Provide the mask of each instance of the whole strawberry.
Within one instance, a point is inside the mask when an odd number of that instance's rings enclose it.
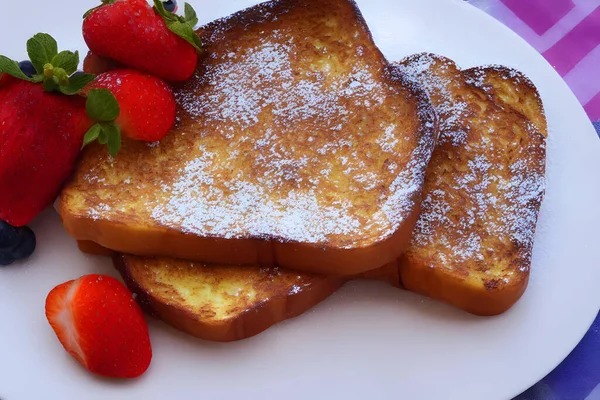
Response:
[[[153,355],[146,321],[140,308],[134,299],[131,292],[120,282],[112,277],[99,275],[87,275],[75,280],[66,282],[56,287],[48,294],[45,307],[46,317],[64,348],[81,364],[91,372],[103,376],[117,378],[134,378],[143,374],[149,367]]]
[[[63,183],[72,171],[86,131],[92,124],[86,113],[86,99],[73,95],[93,79],[95,75],[83,74],[73,75],[79,63],[78,53],[68,51],[58,52],[56,41],[47,34],[39,33],[27,42],[27,48],[35,73],[30,76],[21,70],[18,63],[0,55],[0,71],[1,77],[0,100],[0,219],[14,226],[27,225],[36,215],[53,202]]]
[[[97,75],[110,70],[120,68],[126,68],[118,62],[104,57],[99,56],[95,54],[90,51],[84,59],[83,64],[83,70],[84,72]]]
[[[117,69],[101,74],[84,89],[84,93],[91,93],[99,89],[105,89],[111,92],[118,102],[118,111],[108,117],[113,119],[109,122],[105,116],[98,116],[97,119],[104,118],[105,122],[101,122],[92,127],[85,139],[85,144],[97,139],[101,142],[106,141],[110,142],[111,135],[123,135],[132,139],[153,142],[162,139],[170,130],[175,122],[176,108],[175,100],[170,87],[163,81],[153,76],[135,70],[123,69]]]
[[[6,84],[11,78],[11,76],[7,74],[3,73],[0,72],[0,88]]]
[[[0,89],[0,194],[0,219],[14,226],[22,226],[28,224],[33,218],[54,201],[64,181],[69,177],[82,145],[84,135],[92,123],[86,113],[84,98],[77,96],[65,96],[46,92],[42,85],[20,80],[13,80]]]
[[[90,50],[96,55],[109,58],[139,70],[155,75],[168,81],[184,81],[191,77],[196,67],[198,54],[201,44],[193,29],[198,21],[195,11],[189,4],[185,3],[185,17],[180,17],[165,10],[163,3],[159,0],[154,0],[154,8],[149,6],[146,0],[104,0],[102,5],[87,12],[83,24],[83,36]]]

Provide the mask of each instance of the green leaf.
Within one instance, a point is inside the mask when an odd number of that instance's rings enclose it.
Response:
[[[98,140],[99,143],[105,145],[103,144],[107,144],[108,140],[108,136],[107,132],[103,129],[102,129],[99,135]]]
[[[111,156],[115,157],[118,153],[120,149],[121,145],[121,134],[120,129],[114,122],[109,124],[104,124],[103,129],[107,133],[108,137],[108,142],[107,142],[109,153]]]
[[[89,117],[94,120],[101,122],[109,122],[114,120],[120,115],[120,107],[114,95],[108,89],[92,89],[88,94],[86,105],[86,110]]]
[[[185,19],[193,29],[198,24],[198,20],[197,15],[195,11],[192,6],[187,3],[185,3],[184,8],[184,13]]]
[[[102,126],[99,124],[94,124],[86,133],[84,137],[83,147],[89,144],[98,139],[99,136],[102,131]]]
[[[69,84],[66,86],[61,86],[60,90],[63,94],[70,95],[74,95],[95,79],[96,75],[84,73],[69,77]]]
[[[79,55],[78,51],[74,52],[68,51],[62,51],[52,58],[51,63],[54,68],[60,68],[64,69],[67,74],[70,75],[77,71],[79,63]]]
[[[52,92],[58,89],[59,87],[58,83],[53,79],[45,79],[43,82],[43,86],[45,91],[48,92]]]
[[[50,35],[43,33],[38,33],[27,41],[27,51],[30,59],[34,67],[39,74],[43,73],[45,64],[50,63],[53,58],[58,54],[58,49],[57,42]]]
[[[193,46],[197,51],[202,52],[201,48],[202,44],[199,37],[195,34],[194,29],[198,22],[198,19],[195,10],[187,3],[185,3],[184,10],[184,17],[181,17],[169,12],[164,8],[164,3],[160,0],[153,0],[155,10],[163,19],[168,27],[171,31],[185,40]]]
[[[160,0],[153,0],[154,6],[155,11],[166,21],[164,22],[174,21],[176,21],[180,18],[176,15],[166,10],[162,1]]]
[[[167,26],[171,31],[179,36],[185,40],[193,46],[197,51],[201,52],[201,42],[199,37],[195,33],[192,26],[187,23],[183,23],[179,21],[172,22],[167,22]]]
[[[45,78],[45,76],[41,74],[37,74],[32,76],[31,81],[35,83],[41,83]]]
[[[0,56],[0,73],[6,73],[16,78],[29,81],[34,81],[23,73],[20,69],[17,62],[10,59],[4,56]]]

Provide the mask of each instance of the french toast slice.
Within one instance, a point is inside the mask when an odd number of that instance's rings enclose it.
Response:
[[[476,68],[462,72],[450,59],[430,54],[420,54],[409,57],[398,64],[398,72],[421,85],[427,91],[439,117],[439,138],[426,174],[421,213],[408,249],[399,260],[401,282],[407,289],[451,304],[475,315],[497,315],[509,309],[522,295],[527,286],[537,217],[545,189],[545,145],[547,133],[543,107],[535,87],[522,74],[504,67]]]
[[[490,99],[503,107],[508,107],[523,115],[533,123],[540,132],[547,137],[547,123],[541,98],[535,86],[528,77],[519,71],[500,65],[492,65],[485,67],[477,67],[466,69],[463,73],[467,83],[483,89]]]
[[[62,192],[58,207],[65,229],[78,240],[91,241],[117,252],[147,256],[166,256],[209,263],[278,266],[307,272],[349,276],[372,270],[396,259],[407,245],[418,216],[424,174],[433,148],[436,116],[425,94],[415,85],[390,72],[390,66],[378,50],[355,3],[349,0],[277,0],[261,4],[209,24],[198,31],[205,48],[194,77],[175,91],[178,107],[176,128],[158,144],[124,141],[120,153],[113,159],[102,146],[91,145],[84,149],[75,173]]]
[[[177,329],[204,340],[226,342],[249,338],[284,320],[300,315],[328,297],[344,284],[346,278],[296,272],[275,267],[243,266],[215,266],[181,260],[114,254],[113,263],[145,312],[152,316],[162,320]],[[382,280],[398,287],[398,270],[394,267],[368,271],[355,279]],[[93,243],[83,249],[92,250]]]
[[[343,280],[314,274],[302,274],[278,268],[264,268],[256,266],[212,266],[180,260],[117,255],[112,259],[128,287],[136,294],[137,301],[147,313],[162,320],[177,329],[204,340],[227,342],[249,338],[284,320],[300,315],[329,296],[343,284]]]

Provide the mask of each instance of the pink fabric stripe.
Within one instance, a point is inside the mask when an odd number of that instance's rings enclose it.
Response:
[[[600,7],[598,7],[589,15],[552,47],[542,54],[554,67],[562,77],[566,74],[600,43]]]
[[[600,90],[600,46],[597,46],[564,77],[565,82],[567,83],[582,104],[585,104],[593,98]]]
[[[573,0],[501,0],[508,8],[539,35],[541,36],[553,26],[571,10],[575,7]]]
[[[588,115],[592,121],[599,121],[600,119],[600,92],[586,104],[584,108]]]

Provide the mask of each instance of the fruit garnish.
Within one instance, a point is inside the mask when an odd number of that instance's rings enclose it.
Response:
[[[102,5],[89,11],[85,17],[82,30],[85,41],[92,53],[98,56],[108,58],[133,68],[152,74],[168,81],[178,82],[188,80],[194,74],[201,45],[200,38],[193,32],[198,20],[195,12],[189,4],[184,5],[184,16],[179,16],[167,11],[161,0],[154,0],[154,8],[144,0],[104,0]]]
[[[31,60],[18,63],[5,56],[0,57],[0,220],[16,227],[27,225],[44,209],[52,204],[66,179],[70,176],[83,143],[84,135],[94,122],[105,123],[109,117],[113,119],[116,100],[109,90],[102,91],[98,97],[94,93],[89,101],[90,117],[86,110],[86,99],[79,95],[82,89],[94,79],[95,75],[77,71],[79,60],[78,52],[63,51],[59,53],[56,41],[49,34],[37,33],[27,43],[27,50]],[[116,154],[120,141],[110,140],[106,140],[112,154]]]
[[[154,0],[154,8],[159,15],[163,18],[168,28],[174,33],[185,40],[200,52],[202,44],[199,37],[195,34],[194,29],[198,22],[197,14],[191,5],[184,3],[184,16],[179,16],[171,12],[166,10],[165,5],[161,0]]]
[[[94,374],[115,378],[134,378],[143,374],[148,368],[152,358],[152,350],[146,321],[140,308],[134,299],[132,293],[119,281],[109,276],[97,275],[88,275],[58,285],[48,294],[45,306],[46,317],[64,348],[83,366]]]
[[[121,130],[115,121],[120,114],[120,107],[118,102],[110,91],[106,89],[90,89],[87,95],[86,110],[88,115],[97,122],[85,133],[83,145],[84,146],[96,140],[101,144],[106,144],[110,155],[116,156],[121,146]]]
[[[70,96],[47,92],[42,84],[9,77],[0,90],[0,219],[14,226],[20,227],[29,224],[40,212],[53,203],[64,182],[71,174],[80,151],[84,135],[92,123],[86,113],[84,98],[76,95]]]
[[[161,0],[166,11],[173,13],[177,12],[178,7],[177,4],[176,0]]]
[[[5,73],[19,79],[35,83],[42,83],[47,92],[58,91],[67,95],[74,95],[95,78],[92,74],[80,74],[76,76],[72,76],[77,70],[79,63],[79,52],[64,51],[58,52],[57,42],[49,35],[45,33],[38,33],[27,41],[27,51],[32,69],[24,62],[19,63],[0,54],[0,73]]]
[[[108,142],[109,152],[112,148],[118,150],[121,134],[132,139],[153,142],[160,140],[169,132],[175,122],[176,106],[174,97],[169,85],[154,76],[129,69],[118,69],[101,74],[83,90],[88,93],[87,107],[89,116],[100,122],[93,126],[86,135],[84,140],[86,144],[92,142],[97,139],[100,143]],[[116,100],[112,105],[111,100],[104,97],[106,91],[110,91]],[[95,106],[103,112],[97,114],[93,111]]]
[[[28,257],[34,252],[36,245],[36,238],[34,233],[29,227],[15,227],[5,222],[0,220],[0,266],[4,266],[9,265],[18,260],[24,259]]]
[[[93,74],[97,75],[110,70],[118,68],[122,68],[124,67],[115,61],[97,55],[92,53],[93,52],[88,52],[83,62],[83,68],[84,72]]]
[[[24,74],[30,78],[32,78],[36,73],[35,67],[33,66],[32,62],[28,60],[26,60],[19,62],[18,65],[20,69]]]

